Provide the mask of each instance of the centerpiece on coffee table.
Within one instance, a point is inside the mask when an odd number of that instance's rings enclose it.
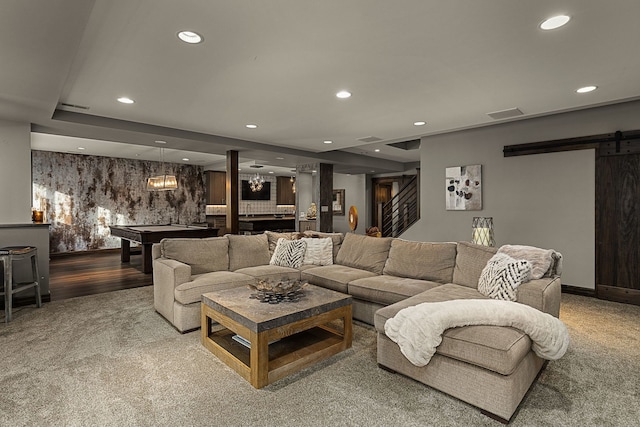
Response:
[[[254,285],[249,285],[250,288],[257,292],[250,294],[250,298],[253,298],[265,303],[277,304],[281,302],[294,302],[299,300],[304,294],[303,288],[307,283],[303,281],[299,280],[284,279],[278,280],[265,280],[261,279]]]

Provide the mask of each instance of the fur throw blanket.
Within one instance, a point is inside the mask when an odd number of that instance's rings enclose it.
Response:
[[[384,327],[386,336],[399,345],[401,351],[410,362],[417,366],[426,366],[436,351],[436,347],[442,342],[442,335],[446,329],[470,325],[486,325],[509,326],[520,330],[529,336],[533,343],[531,348],[539,357],[549,360],[557,360],[565,354],[569,343],[569,335],[566,326],[557,318],[526,305],[510,301],[473,299],[466,299],[429,303],[424,303],[402,309],[394,317],[387,320]]]

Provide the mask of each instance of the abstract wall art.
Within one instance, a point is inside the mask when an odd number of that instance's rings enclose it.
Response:
[[[466,165],[468,166],[446,167],[446,179],[445,186],[446,210],[482,210],[482,186],[481,165]]]

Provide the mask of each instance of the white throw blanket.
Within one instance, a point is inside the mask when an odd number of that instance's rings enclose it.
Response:
[[[425,366],[436,352],[436,348],[441,342],[443,333],[446,329],[470,325],[483,325],[510,326],[520,330],[529,336],[533,343],[531,348],[539,357],[550,360],[557,360],[565,354],[569,343],[569,335],[566,326],[558,319],[553,316],[526,305],[510,301],[473,299],[428,303],[424,303],[402,309],[394,317],[387,320],[385,324],[385,334],[400,346],[401,351],[410,362],[417,366]]]

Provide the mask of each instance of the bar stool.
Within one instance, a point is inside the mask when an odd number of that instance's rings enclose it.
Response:
[[[3,264],[4,274],[4,285],[2,294],[4,294],[5,310],[5,323],[11,321],[12,315],[11,311],[12,307],[13,294],[34,287],[36,296],[36,303],[37,307],[42,307],[39,279],[37,252],[37,248],[26,246],[12,246],[8,247],[0,248],[0,260]],[[32,282],[20,283],[16,283],[13,276],[13,262],[27,260],[28,258],[31,262]]]

